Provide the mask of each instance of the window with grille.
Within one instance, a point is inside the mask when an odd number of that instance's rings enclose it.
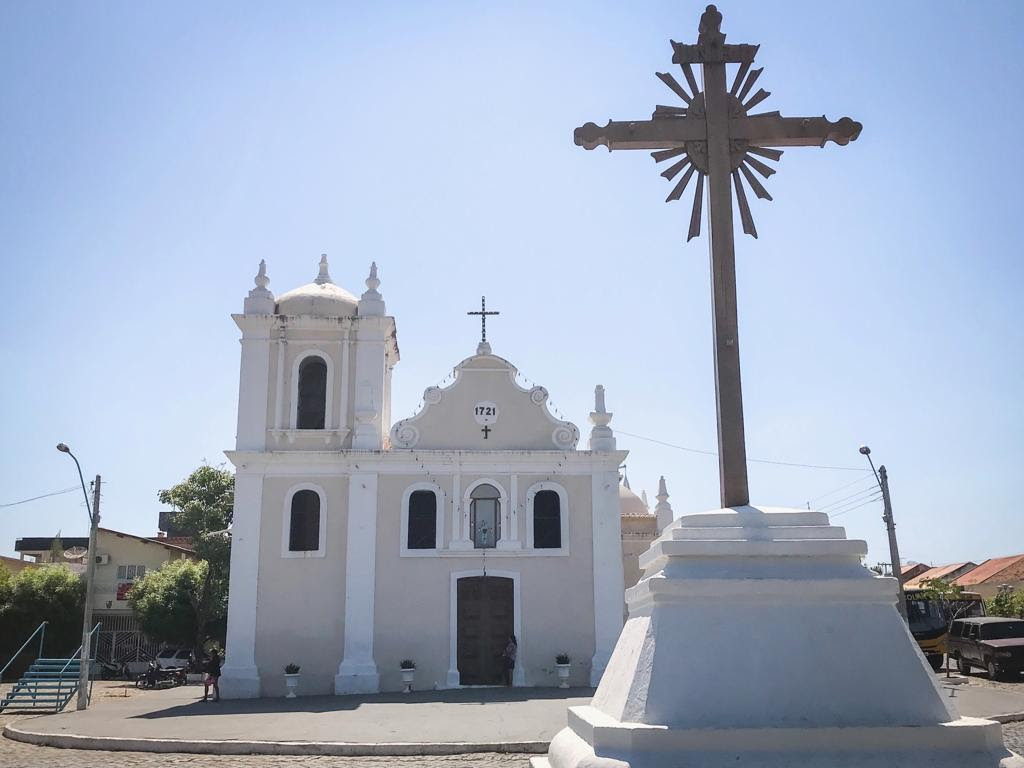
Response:
[[[146,565],[117,565],[116,578],[120,580],[131,580],[140,579],[145,575],[146,569]]]

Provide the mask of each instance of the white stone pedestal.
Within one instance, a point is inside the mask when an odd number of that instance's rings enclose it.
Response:
[[[896,609],[896,580],[875,576],[861,565],[865,542],[847,540],[843,528],[830,526],[825,513],[746,507],[682,517],[671,524],[640,559],[645,579],[626,592],[630,615],[590,706],[569,708],[569,726],[556,736],[546,757],[533,759],[534,768],[629,768],[835,766],[1024,768],[1024,761],[1003,749],[1000,724],[958,716],[943,697],[931,671]]]
[[[259,698],[261,691],[261,682],[258,670],[255,666],[249,666],[233,667],[229,665],[224,665],[219,682],[220,696],[226,699],[242,699]]]

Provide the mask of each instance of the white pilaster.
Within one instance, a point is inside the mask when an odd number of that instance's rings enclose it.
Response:
[[[266,445],[267,431],[267,410],[269,390],[270,346],[270,331],[273,321],[271,316],[234,315],[235,322],[242,331],[239,388],[239,401],[236,431],[236,450],[263,451]]]
[[[376,523],[378,504],[378,475],[365,473],[350,475],[348,502],[348,523],[346,557],[345,617],[343,657],[335,679],[335,694],[378,692],[380,684],[379,674],[373,656]]]
[[[460,472],[455,472],[453,476],[452,505],[452,521],[449,548],[455,550],[473,549],[472,543],[467,537],[468,527],[463,525],[463,510],[461,484],[462,477]]]
[[[622,604],[624,591],[624,579],[622,565],[621,515],[618,490],[618,472],[616,468],[596,473],[592,476],[592,523],[593,569],[595,631],[595,652],[592,659],[590,685],[598,686],[623,626]]]
[[[379,318],[368,318],[360,321],[356,343],[355,380],[356,381],[353,448],[357,450],[380,450],[382,446],[382,421],[386,359],[385,341],[380,333],[382,325]]]
[[[339,377],[340,378],[339,429],[342,433],[349,427],[349,401],[350,355],[350,345],[351,331],[347,327],[344,332],[341,344],[341,361]]]
[[[506,509],[502,509],[501,536],[496,545],[498,549],[522,549],[522,543],[519,537],[518,512],[518,475],[514,474],[510,476],[509,500]]]
[[[285,369],[287,344],[286,337],[286,328],[281,326],[277,343],[278,348],[275,393],[275,418],[274,427],[280,430],[286,428],[287,424],[284,413]]]
[[[263,476],[258,474],[248,474],[239,466],[235,480],[234,503],[225,661],[220,682],[221,694],[226,698],[257,698],[260,694],[260,676],[255,661],[255,645],[257,614],[259,555]]]

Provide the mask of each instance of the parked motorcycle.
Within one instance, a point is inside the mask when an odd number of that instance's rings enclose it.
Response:
[[[148,665],[147,671],[136,678],[136,687],[142,689],[150,689],[174,687],[186,683],[186,677],[187,671],[185,667],[162,667],[153,659]]]

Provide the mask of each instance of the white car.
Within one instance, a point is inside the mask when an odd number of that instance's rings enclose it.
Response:
[[[187,667],[191,653],[190,649],[173,647],[169,647],[160,651],[156,657],[156,662],[160,668],[174,668]]]

